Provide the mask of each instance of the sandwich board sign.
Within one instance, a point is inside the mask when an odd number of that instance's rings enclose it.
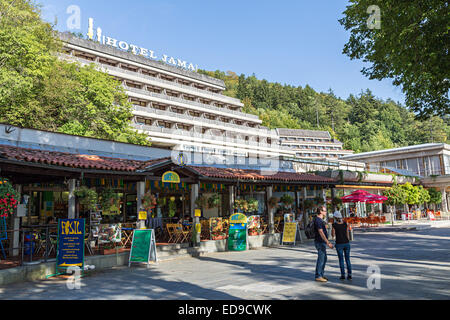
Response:
[[[153,229],[135,229],[133,235],[132,244],[130,253],[129,262],[129,268],[131,265],[131,263],[147,263],[147,267],[149,266],[149,262],[153,261],[157,262],[156,244],[155,237]]]
[[[247,248],[247,216],[241,213],[237,213],[230,217],[229,233],[228,242],[228,251],[245,251]]]
[[[282,239],[282,244],[287,243],[293,243],[295,246],[297,235],[298,227],[298,223],[296,222],[286,222],[284,225],[284,227]]]
[[[85,235],[85,219],[59,219],[58,222],[57,256],[56,263],[56,272],[58,273],[60,269],[66,269],[70,267],[79,267],[82,271],[84,268],[84,257]]]

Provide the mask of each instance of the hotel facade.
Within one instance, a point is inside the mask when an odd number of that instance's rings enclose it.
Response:
[[[140,132],[146,133],[155,147],[164,148],[186,152],[209,154],[221,157],[232,156],[262,158],[295,157],[295,151],[281,147],[278,132],[262,126],[262,121],[256,116],[242,112],[243,103],[238,99],[226,96],[222,93],[226,89],[224,81],[195,72],[193,65],[165,56],[161,62],[149,58],[154,56],[153,51],[136,47],[116,40],[105,43],[77,38],[64,32],[60,36],[63,43],[65,53],[60,55],[61,59],[77,62],[83,65],[94,64],[100,70],[109,74],[121,82],[133,106],[132,126]],[[142,56],[141,52],[147,53],[147,57]],[[128,47],[136,50],[123,50]]]

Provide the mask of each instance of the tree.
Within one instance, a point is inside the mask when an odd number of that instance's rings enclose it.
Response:
[[[60,60],[56,57],[61,50],[62,46],[57,34],[51,25],[41,20],[39,7],[29,0],[0,0],[0,122],[25,127],[130,143],[150,145],[147,135],[137,133],[130,125],[132,107],[120,83],[107,74],[97,70],[92,66],[85,66]]]
[[[362,73],[371,79],[381,80],[387,78],[393,79],[393,84],[401,87],[406,96],[406,102],[409,108],[419,116],[424,118],[434,115],[444,116],[450,114],[449,87],[450,60],[448,54],[450,39],[449,33],[450,19],[450,11],[448,7],[448,2],[440,0],[415,1],[378,0],[350,0],[351,3],[344,12],[345,17],[338,21],[351,33],[349,41],[344,47],[343,53],[347,55],[352,59],[360,59],[372,65],[362,69]],[[376,25],[369,23],[379,12],[381,19]]]
[[[428,190],[430,197],[429,203],[434,205],[434,209],[436,209],[435,205],[438,204],[440,204],[442,201],[442,193],[438,191],[438,190],[434,188],[433,188],[428,189]]]
[[[399,185],[395,183],[394,184],[390,189],[387,189],[383,191],[383,195],[387,197],[388,198],[385,204],[389,205],[391,210],[391,218],[392,226],[394,223],[394,217],[395,211],[394,213],[395,206],[405,204],[407,199],[407,195],[404,189]]]

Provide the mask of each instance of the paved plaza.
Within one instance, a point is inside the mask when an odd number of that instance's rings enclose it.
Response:
[[[316,250],[311,242],[294,247],[286,246],[241,252],[214,253],[198,258],[183,258],[161,262],[148,268],[138,266],[117,268],[104,272],[98,272],[82,279],[80,289],[68,289],[65,280],[57,279],[11,285],[0,288],[0,299],[68,299],[72,300],[93,299],[107,300],[122,299],[132,300],[149,299],[217,300],[252,299],[264,300],[275,299],[387,299],[450,299],[450,228],[433,228],[428,230],[398,232],[356,233],[352,245],[353,281],[339,281],[340,272],[335,250],[328,250],[328,261],[325,274],[329,279],[329,283],[318,283],[314,281],[314,272],[316,259]],[[380,283],[377,282],[376,274],[367,272],[378,268],[381,272]]]

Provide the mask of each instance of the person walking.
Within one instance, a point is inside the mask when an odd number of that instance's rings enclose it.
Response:
[[[328,280],[324,275],[325,266],[327,261],[327,246],[333,250],[333,245],[329,242],[328,237],[326,226],[324,219],[327,213],[327,210],[325,206],[322,206],[318,208],[317,216],[314,218],[315,238],[315,246],[318,252],[318,257],[316,265],[315,276],[315,281],[322,282],[327,282]]]
[[[350,250],[351,248],[350,243],[349,228],[346,222],[343,221],[342,215],[338,210],[334,215],[335,220],[332,226],[332,235],[333,239],[336,239],[335,246],[339,260],[340,267],[341,271],[341,275],[340,279],[345,281],[345,274],[344,255],[345,257],[345,263],[347,267],[347,279],[352,281],[352,268],[350,260]]]

